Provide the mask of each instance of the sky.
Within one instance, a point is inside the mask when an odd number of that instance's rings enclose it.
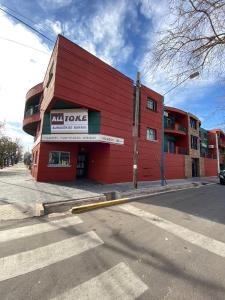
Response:
[[[150,67],[147,63],[150,49],[158,38],[158,32],[167,26],[167,20],[169,20],[167,1],[163,0],[42,0],[0,0],[0,6],[41,32],[50,39],[55,41],[58,34],[62,34],[66,37],[120,71],[135,81],[137,71],[141,71],[141,83],[161,94],[165,93],[176,83],[169,81],[169,74],[164,70],[153,74]],[[3,12],[0,11],[0,121],[5,121],[5,133],[13,138],[20,138],[25,150],[32,150],[33,138],[22,131],[22,125],[26,93],[30,88],[43,80],[54,44]],[[219,108],[225,104],[225,93],[224,82],[216,78],[201,75],[197,78],[187,81],[165,96],[165,103],[190,112],[198,116],[202,122],[202,127],[207,129],[218,128],[224,120],[225,111]]]

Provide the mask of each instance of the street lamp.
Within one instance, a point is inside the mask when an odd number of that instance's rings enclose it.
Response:
[[[194,72],[194,73],[190,75],[178,84],[170,89],[165,93],[164,94],[162,100],[162,141],[161,146],[162,144],[161,155],[161,186],[164,186],[165,184],[165,168],[164,170],[165,164],[164,145],[164,126],[165,128],[164,119],[164,113],[165,109],[164,100],[164,96],[179,86],[186,81],[186,80],[195,78],[195,77],[199,76],[199,72]]]

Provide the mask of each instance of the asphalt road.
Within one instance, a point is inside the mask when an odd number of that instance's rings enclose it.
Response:
[[[77,216],[66,214],[53,215],[49,217],[36,218],[4,223],[0,225],[0,300],[11,299],[15,300],[44,299],[134,299],[225,299],[225,186],[215,184],[196,189],[192,189],[153,196],[140,201],[113,207],[87,212]]]

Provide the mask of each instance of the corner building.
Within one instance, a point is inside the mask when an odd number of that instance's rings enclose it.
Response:
[[[91,54],[59,34],[43,82],[30,89],[26,96],[25,110],[23,124],[24,131],[33,136],[35,141],[32,153],[32,166],[31,173],[36,180],[45,182],[58,181],[73,181],[79,178],[84,178],[103,183],[131,182],[133,175],[133,138],[134,110],[136,98],[135,87],[132,80]],[[202,140],[200,136],[200,120],[194,115],[172,107],[166,107],[164,119],[165,129],[164,133],[165,143],[165,178],[174,179],[201,176],[212,176],[217,174],[217,161],[214,153],[210,156],[210,146],[208,140],[209,132],[202,129]],[[140,95],[138,156],[138,181],[159,180],[161,175],[162,127],[162,96],[142,84]]]
[[[72,181],[78,178],[86,178],[103,183],[126,182],[132,181],[133,163],[133,138],[132,134],[134,105],[135,97],[133,81],[113,68],[59,34],[43,82],[32,88],[27,92],[23,125],[24,131],[34,136],[35,143],[32,152],[32,175],[38,181],[48,182],[53,181]],[[156,180],[160,178],[161,134],[161,122],[162,96],[155,92],[143,86],[141,98],[139,136],[139,180]],[[149,110],[146,105],[148,98],[153,99],[156,111]],[[145,137],[148,128],[148,139]]]

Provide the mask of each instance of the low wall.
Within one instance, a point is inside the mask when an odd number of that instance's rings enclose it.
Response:
[[[181,179],[185,178],[185,157],[184,155],[174,154],[165,153],[165,175],[166,179]]]
[[[205,172],[205,176],[217,176],[217,161],[216,159],[204,158]]]

